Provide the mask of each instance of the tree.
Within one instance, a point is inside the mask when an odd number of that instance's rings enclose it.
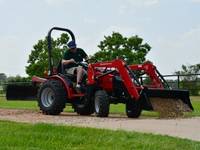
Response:
[[[28,77],[22,77],[19,75],[15,75],[17,76],[10,76],[7,78],[7,82],[10,83],[19,83],[30,82],[30,78]]]
[[[197,74],[200,74],[200,64],[194,64],[196,65],[192,65],[186,66],[187,65],[182,65],[182,67],[180,71],[176,71],[175,74],[178,75],[186,75],[184,76],[180,76],[180,87],[182,88],[189,89],[191,93],[191,95],[199,95],[200,87],[200,80],[197,75],[194,75]],[[193,76],[189,74],[194,74]]]
[[[142,38],[138,36],[124,37],[119,33],[117,32],[113,32],[111,36],[104,36],[105,39],[103,41],[102,40],[98,46],[100,49],[100,51],[96,52],[91,58],[92,61],[107,61],[112,60],[117,58],[121,58],[125,60],[127,63],[128,64],[135,64],[142,63],[145,61],[145,57],[148,52],[150,51],[151,47],[149,44],[145,43],[143,43],[143,39]]]
[[[34,45],[30,55],[29,54],[28,64],[30,65],[26,66],[26,73],[30,76],[36,75],[42,77],[43,77],[44,73],[44,71],[47,71],[48,69],[48,47],[47,38],[38,41],[38,43]],[[69,39],[69,37],[67,34],[63,33],[61,36],[54,40],[53,38],[52,41],[52,51],[53,65],[56,66],[57,66],[62,57],[64,52],[63,50],[65,47],[65,46]]]
[[[0,83],[5,82],[7,78],[6,74],[4,73],[0,73]]]
[[[177,75],[181,75],[196,74],[200,74],[200,64],[197,64],[193,65],[188,65],[190,66],[182,65],[181,69],[183,70],[177,71],[174,73]],[[185,80],[190,81],[188,80],[193,81],[197,79],[197,76],[196,75],[192,75],[190,76],[183,76],[183,80]]]
[[[0,94],[3,94],[5,90],[5,83],[7,79],[7,77],[5,73],[0,73]]]

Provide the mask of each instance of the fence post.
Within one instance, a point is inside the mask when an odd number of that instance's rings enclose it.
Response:
[[[180,82],[180,76],[178,74],[177,78],[178,77],[177,81],[178,79],[178,88],[180,88],[180,84],[179,86]]]

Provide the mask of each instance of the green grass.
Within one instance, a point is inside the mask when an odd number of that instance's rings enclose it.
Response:
[[[115,131],[99,129],[87,128],[83,128],[67,126],[59,126],[47,124],[26,124],[3,121],[0,121],[0,149],[5,150],[63,150],[67,149],[86,150],[94,149],[92,150],[104,149],[108,150],[111,149],[120,150],[124,149],[127,150],[132,149],[153,150],[157,149],[168,150],[189,150],[191,149],[196,150],[200,149],[200,142],[191,141],[191,140],[182,139],[166,136],[139,133],[135,132]]]
[[[0,98],[0,108],[18,109],[26,109],[35,110],[39,110],[38,105],[37,107],[37,102],[35,101],[6,101],[5,98]],[[120,114],[125,115],[125,106],[124,104],[120,104],[114,105],[116,104],[111,104],[110,111],[110,113],[115,113],[116,115],[116,113]],[[142,116],[148,117],[151,116],[149,117],[154,117],[158,116],[156,112],[152,112],[144,111],[142,112]],[[65,111],[68,112],[73,112],[73,110],[71,106],[66,106]]]
[[[20,109],[24,109],[39,110],[38,106],[36,101],[6,101],[5,98],[0,97],[0,108]],[[187,116],[200,116],[200,96],[192,96],[191,99],[194,109],[195,110],[191,113],[187,113],[186,117]],[[116,113],[124,115],[125,113],[125,105],[123,104],[116,104],[118,105],[112,104],[110,108],[110,113]],[[147,111],[143,111],[141,117],[157,117],[159,113]],[[73,112],[73,108],[72,110],[71,106],[66,106],[65,111],[69,112]]]
[[[191,113],[187,115],[191,116],[200,116],[200,96],[193,96],[191,97],[193,108],[194,106],[194,111]]]
[[[35,101],[7,101],[5,98],[1,97],[0,98],[0,108],[4,108],[15,109],[25,109],[38,110],[37,102]]]

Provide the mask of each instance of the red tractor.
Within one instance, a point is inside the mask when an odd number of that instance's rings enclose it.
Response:
[[[81,93],[77,93],[73,85],[75,81],[75,75],[67,74],[64,71],[64,66],[60,63],[57,68],[53,68],[52,61],[52,57],[51,34],[53,30],[65,31],[70,35],[72,40],[76,40],[73,32],[68,29],[55,27],[48,32],[48,43],[49,65],[49,73],[48,77],[44,78],[33,76],[32,81],[35,85],[40,85],[38,92],[38,104],[43,113],[49,115],[57,115],[61,113],[65,107],[66,103],[70,103],[73,107],[76,112],[81,115],[89,115],[95,112],[96,116],[101,117],[107,117],[109,113],[109,107],[111,103],[117,104],[118,103],[124,103],[126,106],[126,112],[127,116],[132,118],[136,118],[140,116],[142,110],[152,110],[154,109],[151,103],[151,98],[160,98],[164,101],[171,99],[175,101],[179,100],[191,110],[193,110],[189,97],[189,92],[186,90],[175,90],[170,88],[165,80],[152,63],[148,62],[141,65],[127,65],[122,59],[117,59],[112,61],[92,63],[88,65],[80,62],[79,65],[81,65],[87,69],[87,77],[86,77],[81,90]],[[147,85],[143,85],[138,79],[136,71],[141,72],[148,75],[151,80],[151,83]],[[9,99],[13,98],[11,93],[8,89],[7,98]],[[37,87],[32,91],[32,95],[35,95]]]

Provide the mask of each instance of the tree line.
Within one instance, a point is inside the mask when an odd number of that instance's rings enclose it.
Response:
[[[104,36],[104,40],[100,41],[98,45],[99,50],[97,52],[90,56],[90,60],[91,62],[102,61],[107,61],[112,60],[117,58],[121,58],[123,59],[129,64],[143,63],[146,59],[145,56],[146,58],[147,53],[151,50],[151,46],[143,41],[143,39],[137,35],[129,37],[126,37],[121,34],[117,32],[113,32],[112,34],[108,36]],[[39,76],[43,77],[44,71],[48,71],[48,51],[47,47],[48,47],[47,39],[45,38],[40,40],[34,45],[28,60],[28,66],[26,66],[26,73],[30,76],[36,75]],[[67,34],[63,33],[61,36],[55,39],[52,39],[52,55],[54,68],[58,66],[58,64],[62,58],[65,50],[67,50],[67,42],[69,41],[69,37]]]

